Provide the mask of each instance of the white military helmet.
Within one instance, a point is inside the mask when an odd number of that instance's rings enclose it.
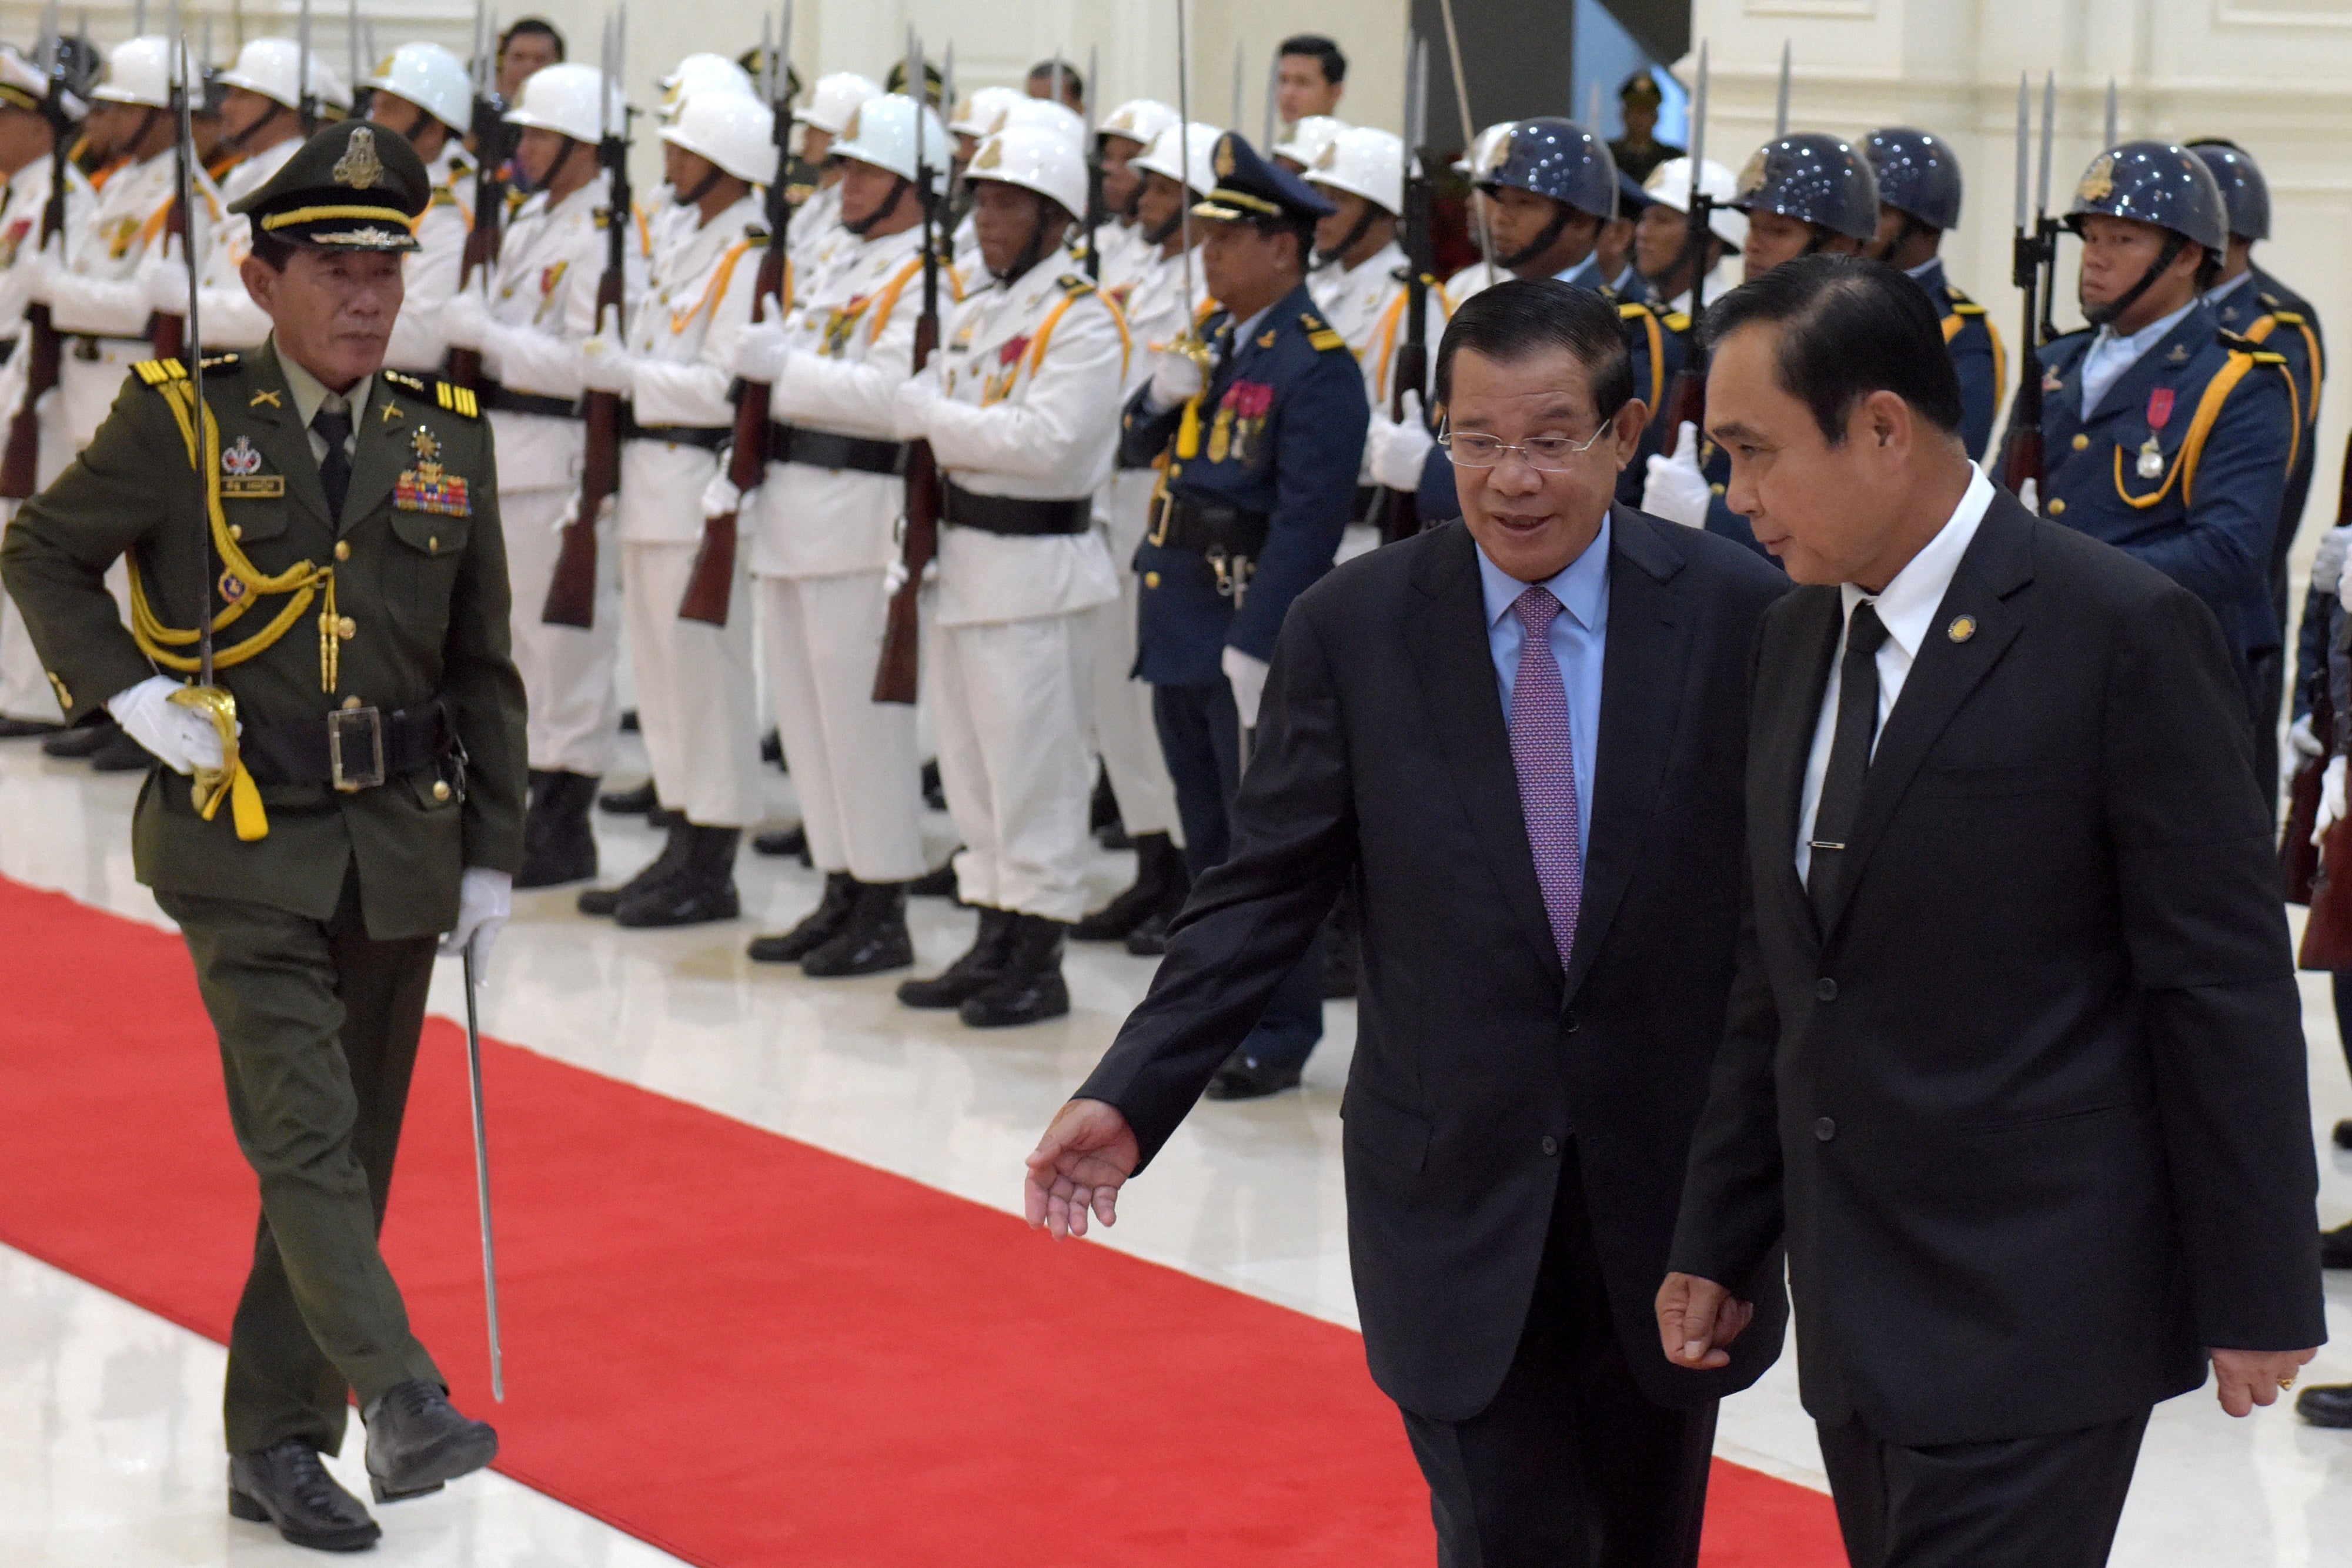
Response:
[[[1748,229],[1748,215],[1728,206],[1736,197],[1737,183],[1731,171],[1709,159],[1701,161],[1701,188],[1712,200],[1708,229],[1736,255],[1744,246]],[[1680,213],[1688,213],[1691,179],[1690,160],[1685,155],[1657,165],[1643,186],[1653,202]]]
[[[1489,154],[1497,143],[1507,140],[1516,122],[1506,120],[1490,125],[1478,132],[1469,151],[1453,162],[1452,169],[1454,173],[1468,175],[1476,169],[1486,167],[1490,161]]]
[[[991,86],[976,89],[949,124],[949,129],[959,134],[982,139],[1002,128],[1005,112],[1013,103],[1023,100],[1026,94],[1009,87]]]
[[[1124,103],[1113,110],[1097,127],[1097,136],[1117,136],[1131,141],[1147,149],[1152,145],[1162,131],[1179,122],[1180,115],[1176,109],[1157,100],[1139,99]]]
[[[1016,129],[1035,129],[1064,139],[1083,162],[1087,150],[1085,122],[1080,115],[1060,102],[1022,95],[1007,108],[990,134],[998,134]],[[1083,204],[1073,211],[1084,212]]]
[[[1307,116],[1294,124],[1289,139],[1272,147],[1270,156],[1291,159],[1304,168],[1312,167],[1327,144],[1348,128],[1346,122],[1331,116]]]
[[[251,40],[243,46],[232,66],[215,78],[225,85],[255,92],[288,108],[299,109],[302,91],[301,47],[293,39],[269,37]],[[352,104],[352,93],[339,75],[313,52],[310,56],[309,89],[315,100],[347,114]]]
[[[37,110],[49,93],[51,80],[49,75],[28,62],[13,46],[0,45],[0,101],[21,109]],[[86,105],[69,90],[61,94],[60,103],[68,120],[79,121],[86,113]]]
[[[1088,172],[1081,150],[1061,132],[1037,124],[1010,126],[982,141],[966,172],[967,182],[995,181],[1034,191],[1053,200],[1073,217],[1085,214],[1088,193]]]
[[[1328,142],[1301,176],[1309,183],[1356,194],[1392,215],[1402,211],[1404,152],[1402,138],[1387,131],[1366,127],[1349,127]]]
[[[1189,187],[1195,193],[1205,198],[1217,184],[1213,165],[1214,151],[1222,131],[1218,127],[1193,121],[1181,131],[1186,145],[1182,166],[1179,167],[1179,127],[1172,123],[1162,131],[1144,153],[1130,161],[1129,169],[1161,175]]]
[[[839,136],[851,116],[859,106],[884,94],[881,86],[870,79],[853,72],[837,72],[820,77],[814,84],[808,106],[796,116],[801,122],[832,135]]]
[[[754,183],[768,183],[775,178],[779,155],[773,141],[774,123],[771,109],[752,97],[722,92],[706,92],[685,100],[672,123],[660,133],[663,141],[705,158],[727,173]]]
[[[618,127],[625,112],[625,100],[618,86],[607,88],[602,71],[584,65],[563,63],[543,68],[526,80],[520,105],[504,116],[507,124],[550,131],[592,145],[601,140],[608,124]]]
[[[660,114],[665,122],[675,121],[686,103],[692,98],[718,93],[755,99],[758,94],[748,72],[736,61],[710,52],[688,55],[656,82],[663,93]]]
[[[853,109],[831,152],[832,155],[870,164],[912,182],[918,172],[918,126],[921,139],[920,160],[930,167],[934,193],[943,193],[953,144],[936,111],[902,94],[879,95]]]
[[[103,83],[90,93],[95,101],[117,102],[160,109],[171,108],[173,78],[166,39],[160,36],[142,36],[118,46],[109,54]],[[181,75],[184,78],[187,57],[181,53]]]
[[[417,106],[454,131],[463,132],[470,127],[473,102],[471,77],[465,64],[453,52],[437,44],[420,42],[402,45],[386,57],[366,85]]]

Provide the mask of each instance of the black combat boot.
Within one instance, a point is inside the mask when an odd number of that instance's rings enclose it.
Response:
[[[1067,933],[1072,939],[1081,941],[1122,941],[1156,913],[1171,919],[1190,893],[1191,880],[1184,856],[1166,832],[1138,834],[1133,841],[1138,858],[1137,879],[1105,907],[1083,918]]]
[[[381,1529],[356,1497],[341,1487],[325,1469],[317,1451],[306,1440],[294,1437],[262,1449],[231,1456],[228,1468],[227,1507],[233,1519],[273,1525],[290,1544],[328,1552],[355,1552],[368,1549],[381,1537]]]
[[[911,979],[902,983],[896,992],[899,1003],[911,1008],[931,1009],[953,1009],[997,979],[1003,971],[1019,917],[1010,911],[982,906],[978,908],[978,927],[974,944],[939,976],[928,980]]]
[[[655,859],[620,886],[610,888],[593,888],[583,891],[577,899],[578,913],[593,916],[614,916],[622,902],[678,874],[686,867],[693,831],[681,822],[668,829],[664,847]]]
[[[1066,1015],[1070,1002],[1061,967],[1067,925],[1042,915],[1018,915],[1003,970],[995,980],[962,1001],[958,1011],[961,1022],[971,1028],[1003,1028],[1034,1023]]]
[[[803,961],[803,973],[814,977],[838,977],[867,975],[910,967],[915,957],[907,921],[905,883],[857,883],[850,916],[838,933],[806,954]]]
[[[827,873],[820,904],[788,932],[755,937],[746,950],[754,962],[782,963],[797,961],[840,932],[849,920],[858,885],[846,871]]]
[[[615,911],[615,924],[627,928],[667,927],[733,920],[740,916],[741,906],[732,873],[742,830],[685,824],[680,831],[688,837],[684,862],[677,873],[622,899]]]
[[[594,879],[599,865],[590,815],[599,781],[597,777],[567,772],[534,770],[530,775],[530,799],[524,824],[524,859],[512,884],[518,889],[532,889]]]
[[[493,1427],[457,1413],[441,1389],[420,1380],[401,1384],[365,1406],[362,1414],[366,1429],[366,1466],[376,1502],[394,1501],[436,1490],[446,1482],[484,1468],[497,1456],[499,1442]]]
[[[658,800],[655,783],[649,779],[639,786],[627,789],[604,792],[598,800],[597,808],[602,812],[617,815],[646,815],[658,806]]]
[[[804,825],[796,825],[789,829],[769,830],[756,835],[751,845],[754,852],[764,857],[780,858],[789,857],[800,859],[803,864],[812,863]]]

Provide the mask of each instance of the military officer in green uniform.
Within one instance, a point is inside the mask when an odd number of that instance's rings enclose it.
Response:
[[[220,1044],[234,1132],[258,1180],[262,1211],[254,1259],[231,1333],[226,1401],[230,1512],[309,1547],[355,1551],[376,1540],[380,1527],[318,1460],[341,1448],[352,1391],[366,1422],[368,1470],[378,1502],[428,1491],[491,1460],[496,1433],[451,1408],[443,1377],[415,1335],[377,1243],[436,950],[469,943],[478,961],[504,918],[521,848],[524,696],[509,649],[509,590],[489,435],[468,392],[381,368],[428,178],[404,138],[350,120],[320,131],[271,180],[236,205],[255,225],[243,279],[275,327],[257,351],[203,361],[201,403],[188,368],[174,360],[139,364],[89,447],[9,526],[0,566],[70,723],[110,713],[158,757],[133,814],[135,871],[183,929]],[[199,604],[213,616],[216,690],[234,699],[234,718],[191,703]],[[134,586],[133,624],[123,626],[103,576],[127,555]]]

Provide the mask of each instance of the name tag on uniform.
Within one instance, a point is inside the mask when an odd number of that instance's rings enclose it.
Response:
[[[235,443],[222,451],[220,493],[224,499],[281,499],[286,492],[283,475],[260,473],[264,456],[241,434]]]

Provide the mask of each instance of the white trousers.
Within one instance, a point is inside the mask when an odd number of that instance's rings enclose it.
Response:
[[[1085,914],[1091,762],[1085,737],[1086,653],[1095,611],[1091,610],[1000,622],[935,627],[924,648],[925,672],[933,677],[941,778],[951,816],[966,847],[955,861],[961,895],[967,903],[1073,923]]]
[[[771,698],[814,867],[827,873],[845,871],[863,883],[908,882],[926,873],[920,831],[922,807],[914,706],[874,702],[870,696],[887,613],[882,572],[877,571],[810,578],[760,577],[761,631]]]
[[[1126,831],[1131,835],[1168,833],[1182,843],[1172,784],[1165,764],[1152,714],[1151,685],[1130,676],[1137,653],[1139,580],[1134,571],[1120,572],[1121,599],[1091,611],[1091,725],[1094,747],[1102,758]]]
[[[527,753],[530,768],[603,776],[614,761],[619,711],[615,674],[622,616],[618,561],[609,518],[599,528],[598,585],[591,630],[545,624],[541,615],[562,541],[556,526],[570,496],[561,488],[500,491],[499,505],[513,598],[511,622],[514,660],[524,683],[529,706]]]
[[[759,731],[751,630],[756,612],[740,566],[725,628],[681,619],[677,612],[698,554],[698,544],[626,542],[621,546],[624,615],[628,653],[635,674],[641,727],[659,800],[698,827],[741,828],[761,815]]]

